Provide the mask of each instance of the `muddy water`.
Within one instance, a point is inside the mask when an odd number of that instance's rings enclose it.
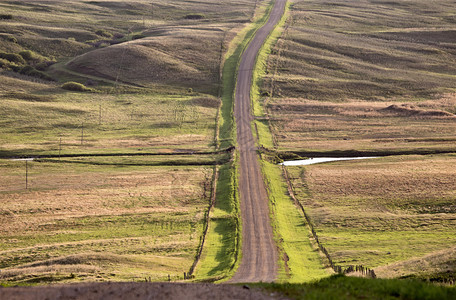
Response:
[[[350,157],[338,158],[332,157],[334,158],[328,157],[322,157],[320,158],[313,158],[302,160],[286,161],[282,163],[282,165],[289,166],[309,165],[328,162],[336,161],[355,160],[368,159],[375,158],[377,157]]]

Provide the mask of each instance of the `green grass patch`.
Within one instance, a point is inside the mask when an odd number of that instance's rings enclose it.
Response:
[[[274,148],[274,144],[272,139],[272,135],[270,132],[269,127],[268,120],[262,119],[264,120],[255,120],[254,124],[255,130],[258,134],[257,139],[258,137],[258,144],[269,149],[273,149]]]
[[[197,280],[208,281],[214,281],[221,280],[227,277],[232,269],[235,262],[236,248],[235,250],[236,231],[233,230],[236,226],[234,219],[230,217],[224,218],[214,218],[212,217],[210,221],[210,225],[205,243],[201,262],[198,266],[195,273]]]
[[[330,275],[329,271],[324,269],[318,250],[312,246],[310,240],[311,234],[303,216],[287,194],[287,189],[282,176],[279,166],[267,162],[263,162],[263,169],[269,189],[269,195],[271,203],[271,218],[277,242],[283,250],[282,256],[287,258],[285,263],[283,257],[280,262],[280,269],[279,280],[283,282],[306,282],[321,278]]]
[[[77,82],[73,82],[71,81],[63,84],[61,87],[66,90],[78,92],[93,92],[94,90],[85,86],[86,85]]]
[[[0,152],[19,155],[50,154],[60,154],[141,151],[168,148],[182,148],[190,150],[213,149],[214,128],[217,109],[195,101],[198,97],[187,95],[114,94],[91,94],[68,92],[47,94],[32,94],[20,95],[8,93],[2,96],[1,106]]]
[[[404,261],[413,257],[420,257],[432,252],[447,248],[456,244],[456,239],[454,236],[454,228],[449,228],[437,230],[398,230],[386,232],[345,228],[339,229],[324,227],[320,227],[316,230],[320,240],[329,252],[335,264],[343,267],[347,267],[351,265],[362,265],[369,268],[373,268],[395,262]]]
[[[195,275],[197,280],[210,281],[222,280],[230,275],[238,260],[240,231],[238,210],[236,185],[235,180],[235,170],[234,163],[229,163],[220,167],[216,193],[216,202],[210,214],[209,227],[199,264],[197,265]]]
[[[274,283],[272,284],[255,284],[255,286],[261,287],[271,292],[278,292],[292,299],[383,299],[436,299],[454,299],[456,296],[456,289],[453,287],[438,286],[416,280],[402,280],[392,279],[388,280],[348,277],[341,275],[335,275],[312,283],[296,284],[289,283],[281,284]]]

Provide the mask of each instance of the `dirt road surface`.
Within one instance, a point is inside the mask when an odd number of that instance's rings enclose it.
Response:
[[[200,300],[213,299],[234,299],[238,300],[257,299],[261,300],[266,299],[285,299],[283,296],[241,286],[227,285],[222,284],[218,285],[205,283],[201,284],[181,283],[88,283],[54,286],[28,287],[0,288],[0,300],[35,300],[56,299],[69,300],[67,299],[103,300],[107,299],[112,300],[151,299],[157,300],[188,299],[196,299]]]
[[[235,103],[235,116],[237,128],[237,138],[240,155],[240,179],[239,183],[242,221],[242,258],[238,270],[229,282],[270,282],[275,280],[277,275],[277,266],[278,256],[277,249],[273,240],[273,235],[269,217],[268,197],[265,184],[262,177],[251,126],[252,117],[250,106],[250,91],[252,83],[252,74],[257,55],[263,43],[271,31],[278,22],[283,14],[286,0],[276,0],[268,21],[263,27],[259,29],[242,56],[238,74]]]

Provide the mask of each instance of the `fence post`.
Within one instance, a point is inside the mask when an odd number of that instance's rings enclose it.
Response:
[[[25,181],[25,187],[27,191],[28,188],[28,161],[27,159],[25,160],[26,166]]]

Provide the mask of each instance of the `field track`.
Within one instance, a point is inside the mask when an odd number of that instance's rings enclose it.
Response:
[[[242,56],[237,79],[235,106],[235,116],[237,128],[237,138],[240,155],[240,178],[239,182],[242,222],[242,257],[240,266],[230,282],[269,282],[274,281],[277,275],[277,268],[278,254],[273,239],[273,235],[269,217],[268,197],[257,156],[251,125],[252,118],[250,106],[250,91],[252,83],[252,74],[258,52],[271,31],[281,18],[284,12],[286,0],[276,0],[269,19],[265,25],[259,29]]]

